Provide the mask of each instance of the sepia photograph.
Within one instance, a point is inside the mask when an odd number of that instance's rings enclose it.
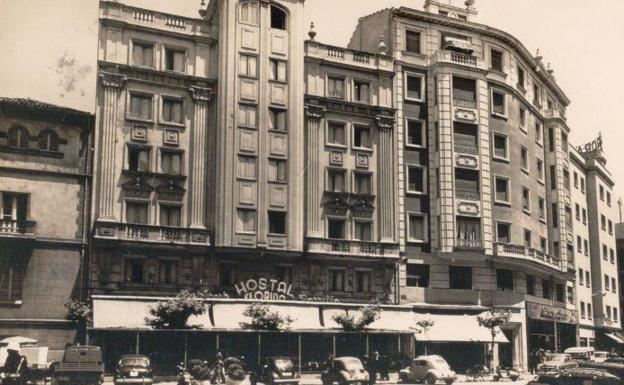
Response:
[[[619,181],[624,182],[624,95],[624,52],[618,49],[624,34],[624,2],[615,0],[33,0],[0,0],[0,253],[0,385],[394,385],[399,384],[624,385],[624,284],[624,226]]]

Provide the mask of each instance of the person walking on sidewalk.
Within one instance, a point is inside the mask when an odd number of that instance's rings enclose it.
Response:
[[[369,385],[373,385],[376,384],[378,367],[380,359],[379,353],[375,350],[369,360],[368,368],[369,376]]]

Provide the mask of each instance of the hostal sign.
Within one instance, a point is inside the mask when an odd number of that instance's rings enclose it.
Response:
[[[251,279],[235,284],[236,293],[243,298],[259,300],[277,300],[296,299],[295,295],[292,292],[292,285],[288,284],[285,282],[274,279],[261,278],[257,279]]]
[[[527,310],[528,316],[532,319],[536,319],[540,320],[560,322],[573,324],[577,322],[578,317],[576,311],[563,308],[560,308],[531,302],[527,302]]]

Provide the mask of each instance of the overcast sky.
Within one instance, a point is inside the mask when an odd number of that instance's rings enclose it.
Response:
[[[475,21],[504,30],[519,38],[533,54],[539,48],[546,63],[551,63],[557,81],[572,101],[567,113],[572,143],[581,144],[595,138],[601,130],[610,169],[618,182],[624,184],[624,152],[620,146],[624,145],[624,75],[624,54],[621,48],[624,29],[621,17],[624,13],[624,0],[475,0],[479,14]],[[94,112],[95,69],[97,42],[97,0],[0,0],[0,50],[3,54],[0,63],[0,96],[26,97]],[[387,7],[407,6],[422,10],[423,0],[306,0],[306,30],[311,20],[316,24],[317,40],[334,45],[346,45],[359,17]],[[195,17],[201,0],[125,0],[129,4]],[[462,5],[464,0],[453,0],[455,4]]]

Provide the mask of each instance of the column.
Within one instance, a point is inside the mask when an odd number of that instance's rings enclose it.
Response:
[[[307,155],[305,171],[306,185],[307,183],[306,194],[306,236],[311,237],[322,237],[321,218],[321,204],[323,187],[321,182],[324,178],[320,168],[321,139],[321,121],[325,111],[324,107],[316,105],[308,105],[305,107],[306,119],[306,151]]]
[[[127,78],[125,75],[109,72],[100,72],[98,76],[101,82],[103,89],[103,101],[100,106],[101,110],[100,149],[99,160],[99,176],[98,180],[100,193],[97,220],[115,221],[114,211],[116,182],[115,184],[115,161],[116,153],[115,149],[116,139],[116,124],[118,113],[118,102],[121,91]]]
[[[393,149],[394,145],[393,136],[394,118],[386,116],[377,116],[376,121],[379,132],[378,155],[378,165],[377,169],[378,181],[377,216],[379,218],[380,242],[395,242],[394,199],[394,193],[395,189],[394,178],[394,174],[395,170],[391,169],[389,171],[388,166],[394,164],[394,153]]]
[[[194,109],[192,133],[191,137],[192,155],[190,163],[191,174],[189,200],[191,208],[190,221],[190,227],[197,229],[205,229],[205,214],[206,184],[206,166],[207,126],[208,104],[211,97],[212,91],[207,88],[192,86],[190,92],[194,102]]]

